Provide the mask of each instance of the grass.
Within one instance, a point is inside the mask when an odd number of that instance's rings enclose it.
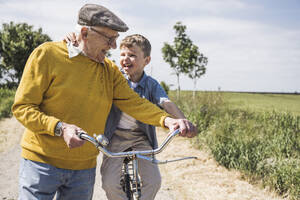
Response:
[[[227,101],[229,106],[233,108],[246,109],[257,112],[271,111],[288,112],[289,112],[296,115],[300,115],[300,95],[290,94],[263,94],[241,93],[225,92],[224,91],[223,96],[226,102]]]
[[[288,112],[296,115],[300,115],[300,95],[294,94],[271,94],[249,93],[227,92],[207,92],[197,91],[196,94],[197,100],[203,101],[199,97],[203,98],[203,96],[208,95],[215,95],[222,96],[224,103],[231,108],[236,109],[240,109],[249,110],[257,112],[269,111]],[[192,98],[192,91],[181,91],[181,100],[185,100],[187,98]],[[176,91],[169,91],[169,95],[171,99],[176,100]]]
[[[264,185],[272,188],[283,196],[288,196],[292,200],[300,199],[300,116],[299,112],[300,104],[300,95],[254,94],[236,93],[198,92],[196,99],[192,99],[192,92],[182,92],[180,101],[175,100],[175,94],[172,90],[170,96],[186,115],[188,119],[192,120],[198,127],[199,133],[197,141],[200,148],[208,149],[219,163],[225,167],[237,169],[244,173],[251,180],[261,180]]]
[[[288,193],[296,199],[300,194],[300,137],[299,130],[300,116],[296,117],[292,115],[273,112],[265,112],[262,114],[247,112],[240,110],[227,110],[223,117],[216,120],[215,124],[205,135],[205,141],[209,146],[212,153],[218,162],[228,168],[233,168],[241,170],[247,174],[256,176],[261,178],[266,185],[270,185],[280,194],[286,194]]]

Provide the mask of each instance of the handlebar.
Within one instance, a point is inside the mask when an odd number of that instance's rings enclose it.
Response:
[[[179,128],[174,131],[169,133],[167,137],[163,142],[160,147],[157,148],[152,150],[134,151],[116,152],[112,152],[108,151],[105,147],[107,145],[108,141],[105,137],[104,135],[99,135],[95,137],[92,137],[88,135],[88,134],[84,132],[80,132],[77,134],[80,139],[86,140],[92,143],[100,151],[104,154],[109,157],[131,157],[135,156],[142,159],[148,160],[154,163],[161,164],[169,162],[182,160],[189,159],[195,159],[198,157],[187,157],[170,161],[159,161],[152,157],[145,157],[148,155],[154,155],[159,153],[163,151],[167,145],[171,142],[174,137],[180,133],[180,132]]]

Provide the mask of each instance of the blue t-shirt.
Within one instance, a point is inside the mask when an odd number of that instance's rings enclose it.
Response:
[[[162,103],[167,100],[169,99],[166,93],[159,83],[156,80],[149,76],[148,77],[144,71],[142,78],[134,89],[135,92],[139,94],[140,97],[148,99],[151,102],[155,104],[161,108]],[[105,133],[104,133],[106,137],[110,140],[112,137],[116,129],[121,117],[121,111],[113,104],[109,115],[106,122]],[[145,124],[139,121],[137,121],[138,126],[140,130],[146,134],[150,143],[153,148],[157,148],[157,140],[156,136],[155,127],[151,125]],[[127,75],[123,72],[122,72],[124,76],[127,80],[130,87],[132,85],[130,80],[129,80]]]

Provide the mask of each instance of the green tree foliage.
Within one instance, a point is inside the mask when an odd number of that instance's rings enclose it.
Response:
[[[192,45],[192,42],[186,34],[185,32],[186,28],[186,26],[182,25],[181,22],[177,22],[173,27],[175,31],[176,35],[174,39],[174,44],[172,45],[165,43],[164,44],[163,49],[162,47],[163,58],[166,62],[170,64],[170,66],[174,71],[174,72],[177,77],[177,87],[178,85],[177,94],[177,99],[179,99],[180,95],[180,84],[179,80],[180,74],[189,72],[188,71],[189,65],[188,61],[189,57],[189,50]]]
[[[207,58],[203,56],[204,55],[199,52],[198,48],[185,33],[186,29],[185,25],[181,24],[181,22],[177,22],[173,27],[175,31],[176,35],[174,39],[174,44],[172,45],[165,43],[162,49],[163,57],[166,62],[170,64],[170,66],[174,71],[177,77],[177,83],[178,87],[177,92],[177,100],[180,96],[180,87],[179,78],[181,73],[186,74],[193,79],[195,84],[196,84],[197,79],[205,73],[205,67],[207,63]]]
[[[171,86],[167,85],[164,81],[161,81],[160,84],[167,94],[169,93],[170,87]]]
[[[26,23],[19,23],[15,24],[13,22],[2,24],[2,30],[0,30],[0,86],[5,86],[10,88],[15,87],[18,85],[22,75],[24,67],[29,56],[34,49],[41,44],[47,41],[52,41],[48,35],[42,33],[42,28],[40,28],[36,31],[33,30],[33,26],[31,26]]]
[[[196,90],[197,80],[198,79],[203,75],[205,74],[206,70],[206,66],[208,62],[208,59],[203,54],[199,52],[198,47],[194,45],[193,44],[190,50],[189,61],[190,66],[189,64],[188,76],[193,80],[194,87],[193,92],[193,97],[195,100],[195,94]]]

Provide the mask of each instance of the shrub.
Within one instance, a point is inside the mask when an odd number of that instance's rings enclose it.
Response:
[[[300,195],[300,170],[299,166],[300,160],[300,139],[299,128],[300,116],[294,116],[288,113],[266,112],[262,114],[241,110],[226,110],[226,108],[220,118],[216,119],[214,124],[206,134],[201,134],[201,137],[205,137],[205,140],[216,160],[221,164],[228,168],[233,168],[241,170],[254,177],[261,177],[264,183],[273,187],[280,194],[290,193],[291,199],[297,199]]]
[[[161,81],[160,84],[167,94],[169,94],[170,86],[168,85],[163,81]]]
[[[3,88],[0,88],[0,119],[3,118],[7,117],[11,117],[12,115],[11,111],[11,107],[14,101],[15,90],[11,90]]]
[[[199,93],[194,101],[191,92],[181,92],[181,100],[174,101],[185,114],[187,118],[197,125],[199,133],[197,140],[199,147],[209,149],[216,160],[222,165],[228,168],[234,168],[241,171],[250,178],[260,178],[264,185],[270,186],[281,195],[289,195],[290,199],[300,199],[300,116],[288,112],[270,111],[253,111],[253,109],[235,108],[226,104],[223,99],[222,93],[204,92]],[[172,98],[174,94],[171,92],[169,96]]]

